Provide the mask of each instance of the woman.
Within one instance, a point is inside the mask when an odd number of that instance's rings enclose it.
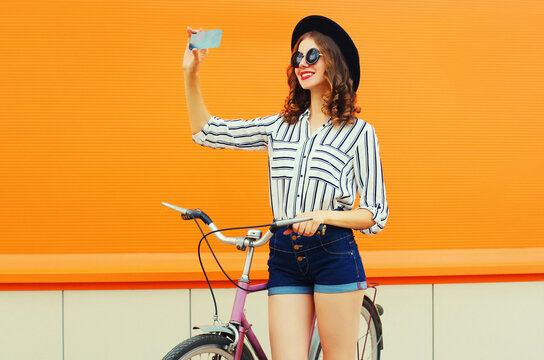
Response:
[[[338,24],[327,18],[313,15],[302,19],[294,29],[291,42],[292,58],[287,72],[290,89],[284,108],[279,114],[251,120],[225,120],[209,115],[201,95],[197,72],[208,51],[186,49],[183,63],[186,95],[194,141],[202,145],[218,148],[269,150],[270,201],[275,219],[310,216],[314,219],[277,232],[270,242],[269,273],[269,323],[272,359],[307,359],[310,330],[315,311],[325,360],[352,359],[355,355],[360,309],[366,284],[364,270],[351,228],[369,235],[377,233],[385,226],[388,214],[378,143],[373,127],[355,116],[360,110],[355,104],[360,74],[358,52],[351,38]],[[315,234],[320,224],[327,224],[325,235]],[[352,211],[357,191],[360,195],[360,206]],[[188,27],[188,36],[197,31]]]

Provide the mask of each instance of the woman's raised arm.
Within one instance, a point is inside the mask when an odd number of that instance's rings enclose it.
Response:
[[[185,84],[185,89],[186,101],[189,114],[191,129],[193,134],[198,133],[204,126],[211,117],[204,103],[200,87],[199,69],[202,62],[207,55],[208,51],[207,49],[197,49],[189,50],[189,40],[186,47],[183,61],[183,65]],[[203,30],[195,30],[187,26],[187,32],[189,39],[193,33],[196,33]]]

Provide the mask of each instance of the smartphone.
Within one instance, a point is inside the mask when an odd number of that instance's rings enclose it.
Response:
[[[197,33],[193,33],[190,38],[189,47],[190,50],[194,49],[198,49],[215,48],[220,46],[221,38],[222,34],[222,30],[216,29],[217,30],[202,31]]]

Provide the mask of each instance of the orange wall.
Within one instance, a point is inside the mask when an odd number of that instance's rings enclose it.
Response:
[[[0,254],[40,253],[194,252],[199,235],[194,223],[180,223],[178,215],[159,204],[164,201],[190,208],[200,207],[223,227],[259,224],[270,221],[265,153],[206,149],[192,144],[185,105],[181,61],[186,41],[185,26],[224,30],[221,48],[211,50],[202,69],[202,89],[211,114],[228,118],[247,118],[278,113],[287,93],[285,70],[289,60],[290,33],[298,20],[309,14],[322,14],[337,20],[351,34],[361,53],[362,79],[358,93],[361,117],[373,124],[379,137],[390,211],[388,227],[376,237],[358,236],[361,250],[447,249],[544,247],[544,228],[540,226],[544,201],[544,172],[543,25],[544,2],[534,0],[436,1],[334,1],[254,1],[23,1],[0,2]]]

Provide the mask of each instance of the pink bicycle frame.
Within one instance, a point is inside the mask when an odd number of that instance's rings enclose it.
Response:
[[[246,317],[243,311],[247,294],[249,293],[238,288],[236,292],[231,318],[231,323],[238,324],[239,336],[238,345],[235,351],[235,360],[240,360],[241,358],[245,337],[247,336],[248,340],[252,347],[258,359],[267,360],[267,358],[261,346]],[[240,281],[237,284],[244,289],[247,289],[251,291],[257,291],[264,290],[268,287],[266,283],[251,286],[247,283]]]

